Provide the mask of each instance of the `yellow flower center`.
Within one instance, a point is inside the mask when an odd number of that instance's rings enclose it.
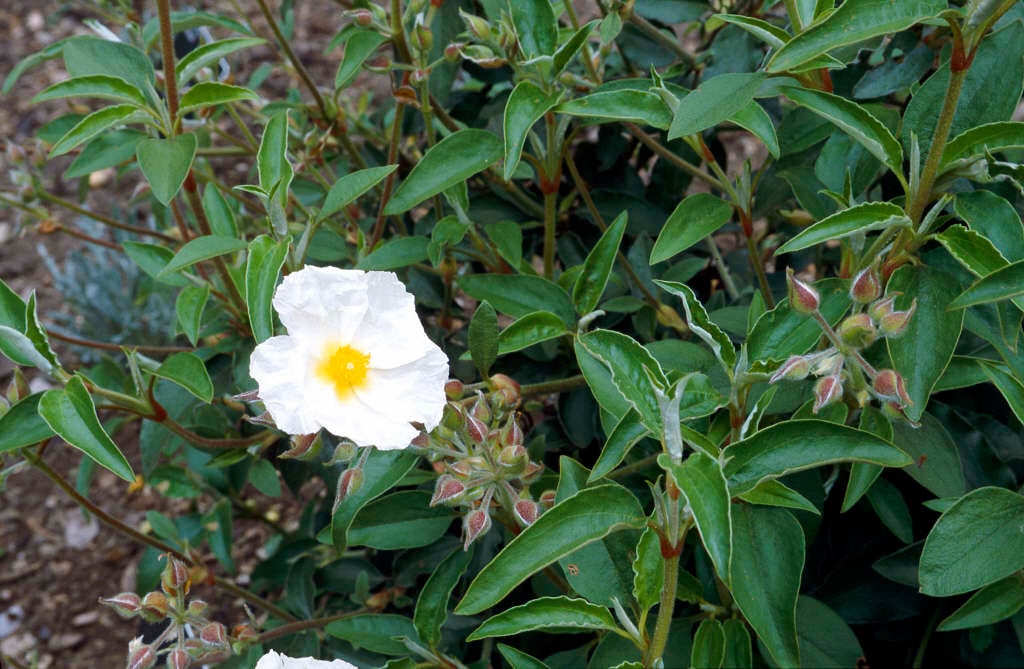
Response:
[[[370,356],[348,345],[344,345],[328,349],[317,365],[316,372],[320,378],[333,384],[336,393],[339,399],[345,399],[355,389],[365,384],[367,376]]]

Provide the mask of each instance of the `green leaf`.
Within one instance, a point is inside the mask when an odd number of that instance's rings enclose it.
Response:
[[[687,197],[680,202],[665,223],[651,251],[650,261],[652,265],[666,260],[687,249],[716,231],[731,219],[733,210],[731,205],[719,198],[707,193],[698,193]]]
[[[869,463],[856,462],[851,465],[849,478],[842,503],[841,512],[845,513],[867,492],[880,475],[883,468]],[[859,422],[859,429],[872,433],[886,441],[894,443],[894,431],[891,423],[879,410],[866,405],[861,411]]]
[[[138,112],[137,108],[131,104],[123,104],[106,107],[88,115],[76,124],[55,143],[49,155],[51,159],[64,154],[112,127],[127,122],[131,118],[137,116]]]
[[[957,160],[983,155],[989,152],[996,152],[1011,148],[1019,148],[1024,147],[1024,122],[1014,121],[1005,121],[984,124],[966,130],[949,141],[944,149],[942,163],[944,167]]]
[[[1011,299],[1024,295],[1024,259],[990,273],[984,276],[947,303],[949,310],[956,310],[972,306]]]
[[[65,179],[79,178],[107,168],[119,166],[135,158],[138,143],[148,137],[145,133],[135,130],[126,128],[105,133],[90,141],[79,153],[68,167],[64,174]]]
[[[920,591],[928,595],[942,597],[964,593],[996,582],[1024,568],[1024,534],[1020,530],[1021,520],[1024,516],[1024,497],[1012,491],[994,487],[984,487],[972,491],[960,499],[941,516],[927,537],[921,556],[919,571]]]
[[[704,619],[700,624],[694,636],[690,662],[691,666],[709,669],[718,669],[723,666],[725,651],[725,635],[721,622],[715,619]]]
[[[749,361],[785,360],[791,355],[802,355],[815,346],[822,336],[820,325],[810,317],[790,309],[788,299],[784,299],[773,309],[761,315],[755,323],[748,336],[746,344]],[[814,283],[821,299],[820,311],[831,325],[835,325],[847,312],[851,303],[848,290],[848,282],[838,279],[826,279]]]
[[[681,100],[674,114],[668,133],[668,140],[696,134],[725,120],[744,109],[754,98],[764,79],[763,73],[731,73],[719,75],[704,81],[698,88],[687,95]]]
[[[323,220],[343,209],[364,194],[397,169],[397,164],[362,169],[343,176],[331,187],[326,196],[323,207],[317,216],[317,220]]]
[[[249,469],[248,476],[249,482],[261,493],[267,496],[276,498],[280,496],[282,491],[279,477],[277,471],[270,461],[262,459],[255,459]]]
[[[621,463],[633,446],[652,432],[641,422],[639,414],[634,409],[630,409],[618,422],[607,439],[589,477],[588,482],[597,480],[609,474]]]
[[[181,86],[195,77],[201,69],[218,62],[226,56],[239,50],[264,44],[266,40],[250,37],[245,38],[231,38],[217,41],[199,46],[188,53],[179,60],[176,67],[178,81]]]
[[[561,337],[569,333],[562,319],[550,312],[544,311],[539,311],[525,315],[515,321],[498,334],[498,356],[503,355],[523,349],[541,342]]]
[[[342,619],[330,623],[324,628],[327,634],[345,640],[357,648],[363,648],[371,652],[394,656],[404,656],[409,654],[408,647],[395,637],[406,637],[413,641],[418,639],[413,621],[405,616],[393,614],[369,613]]]
[[[199,262],[247,248],[245,241],[232,237],[225,237],[213,235],[207,235],[194,238],[184,245],[178,251],[159,273],[160,278],[187,268]]]
[[[452,592],[467,568],[473,556],[473,549],[467,551],[457,548],[450,553],[431,574],[421,590],[416,600],[413,622],[421,639],[431,648],[438,647],[441,641],[441,629],[448,617],[448,607]]]
[[[38,407],[43,393],[36,393],[24,398],[10,406],[8,410],[0,416],[0,454],[42,442],[53,436],[54,432],[38,413]]]
[[[98,419],[93,401],[80,377],[75,376],[70,379],[63,390],[51,390],[44,392],[39,401],[38,411],[40,415],[53,431],[70,445],[80,450],[97,463],[128,482],[134,482],[135,474],[127,460],[106,432]]]
[[[731,116],[728,120],[737,125],[747,130],[761,140],[773,158],[780,158],[781,150],[777,134],[770,115],[756,101],[752,101],[745,107]]]
[[[459,286],[469,295],[479,300],[487,300],[499,311],[515,318],[521,318],[538,311],[548,311],[560,317],[566,326],[575,326],[575,314],[571,299],[566,291],[556,284],[540,277],[523,275],[479,274],[458,277]]]
[[[727,334],[718,327],[709,317],[706,310],[690,287],[682,283],[671,281],[655,280],[658,286],[681,299],[687,323],[693,333],[702,339],[712,350],[716,357],[722,364],[727,374],[731,374],[736,361],[736,351]]]
[[[623,89],[624,90],[600,91],[565,102],[557,107],[556,111],[560,113],[605,121],[630,122],[648,125],[661,129],[667,129],[672,121],[672,113],[658,95],[647,91]]]
[[[672,476],[683,495],[691,511],[702,541],[721,579],[728,584],[730,576],[730,562],[732,550],[732,526],[730,508],[730,495],[726,479],[718,462],[703,453],[695,452],[680,464],[672,461],[665,453],[658,457],[658,464]]]
[[[954,203],[956,214],[967,223],[970,229],[981,234],[988,239],[1005,258],[1009,262],[1024,260],[1024,226],[1014,206],[1004,198],[990,191],[980,190],[971,192],[958,193]]]
[[[249,243],[245,271],[245,298],[248,310],[249,320],[254,339],[259,344],[274,335],[274,320],[272,300],[278,277],[287,257],[290,244],[290,237],[275,241],[267,234],[257,236]]]
[[[284,110],[274,115],[268,122],[264,130],[257,157],[258,174],[260,187],[269,194],[277,188],[277,198],[283,202],[287,201],[287,192],[294,174],[293,168],[287,158],[288,144],[288,111]]]
[[[24,300],[7,285],[7,283],[0,279],[0,325],[9,327],[19,332],[24,332],[26,323],[26,304]]]
[[[205,365],[201,359],[193,353],[185,352],[180,352],[171,355],[158,367],[152,372],[155,376],[166,379],[182,387],[201,400],[207,403],[212,402],[214,392],[214,388]]]
[[[175,286],[186,286],[190,284],[185,277],[174,274],[164,275],[163,270],[175,255],[171,250],[160,245],[140,242],[125,241],[121,244],[127,256],[149,276],[164,283]]]
[[[429,507],[431,493],[421,490],[406,490],[393,493],[370,502],[357,513],[348,532],[349,546],[366,546],[381,550],[397,550],[426,546],[438,540],[446,531],[455,515],[453,510],[445,506]]]
[[[149,183],[154,197],[165,206],[169,204],[181,187],[191,168],[197,149],[197,141],[194,133],[185,133],[169,139],[148,139],[140,141],[136,147],[136,154],[140,168]]]
[[[902,467],[912,462],[907,454],[873,434],[841,425],[819,420],[790,420],[761,430],[750,437],[730,445],[725,452],[728,459],[723,468],[733,495],[741,494],[756,487],[760,482],[798,471],[836,462],[857,461],[892,467]]]
[[[912,224],[900,206],[884,202],[869,202],[854,206],[831,215],[803,230],[776,250],[776,254],[788,253],[808,248],[829,241],[871,231],[888,229],[895,226],[908,227]]]
[[[711,30],[716,28],[722,23],[734,24],[774,49],[780,48],[791,39],[790,34],[784,29],[761,19],[753,18],[741,15],[723,14],[715,14],[706,21],[706,29]]]
[[[543,55],[554,55],[557,46],[558,36],[558,26],[555,14],[549,0],[508,0],[508,7],[520,46],[527,57],[531,58]]]
[[[996,623],[1014,615],[1024,607],[1024,583],[1019,572],[987,586],[977,592],[966,602],[938,625],[937,631],[949,631],[979,627]]]
[[[228,499],[223,498],[216,503],[208,514],[204,516],[203,523],[207,530],[210,548],[219,561],[229,573],[234,574],[236,567],[232,556],[233,538],[233,520],[231,504]]]
[[[550,669],[547,665],[534,657],[507,645],[498,643],[497,647],[502,656],[512,669]]]
[[[148,103],[146,98],[138,89],[124,80],[117,77],[105,75],[93,75],[69,79],[50,86],[32,99],[31,103],[36,104],[51,100],[69,97],[96,98],[113,100],[134,105],[138,107],[146,107]]]
[[[593,604],[582,599],[560,596],[556,597],[542,597],[504,611],[488,619],[469,635],[466,640],[471,642],[490,637],[514,635],[536,630],[542,630],[552,633],[574,633],[585,629],[618,631],[618,627],[610,612],[604,607]]]
[[[25,334],[35,349],[47,362],[49,366],[43,369],[48,372],[50,367],[60,368],[60,363],[55,353],[50,346],[47,332],[40,322],[37,310],[36,294],[34,290],[30,295],[26,304],[25,317]]]
[[[960,457],[956,443],[939,420],[927,413],[920,417],[921,426],[916,429],[902,423],[894,423],[893,428],[893,443],[911,457],[913,463],[904,467],[905,472],[938,497],[957,497],[963,494],[967,489]]]
[[[347,536],[351,525],[356,515],[365,505],[397,484],[419,462],[419,456],[408,450],[395,450],[381,451],[373,448],[363,466],[363,483],[357,490],[351,491],[340,500],[336,500],[332,515],[331,535],[333,544],[339,553],[345,550],[348,540]]]
[[[886,340],[893,365],[903,376],[908,394],[913,402],[904,412],[913,420],[918,420],[924,412],[933,388],[951,359],[961,333],[964,315],[962,311],[949,311],[958,307],[953,303],[959,291],[959,283],[946,273],[930,267],[905,265],[892,274],[887,286],[887,292],[903,292],[894,302],[897,309],[909,309],[912,300],[916,299],[917,308],[901,338]]]
[[[1024,386],[1019,379],[1002,366],[989,363],[984,363],[982,367],[987,377],[1000,392],[1006,400],[1014,414],[1020,420],[1024,420]]]
[[[634,581],[633,594],[643,613],[659,602],[664,585],[664,558],[661,552],[661,543],[658,535],[652,528],[647,527],[642,534],[636,550],[636,557],[633,562]]]
[[[346,42],[344,54],[335,78],[335,89],[345,89],[358,74],[366,60],[375,52],[380,45],[387,41],[386,37],[377,31],[369,30],[358,30],[351,35]]]
[[[498,328],[497,315],[491,304],[484,299],[478,306],[469,325],[468,332],[468,346],[473,361],[483,379],[488,379],[490,369],[498,355]]]
[[[655,434],[660,435],[662,429],[661,414],[655,392],[656,388],[666,389],[668,383],[663,371],[655,358],[634,339],[627,335],[615,331],[598,329],[580,336],[578,340],[585,350],[609,369],[613,383],[628,405],[637,411],[644,425]]]
[[[793,102],[828,120],[862,146],[902,179],[903,150],[900,144],[887,127],[866,109],[855,102],[839,96],[815,90],[789,87],[784,87],[781,92]]]
[[[821,512],[813,503],[804,496],[775,479],[768,479],[760,483],[752,489],[738,496],[741,499],[752,504],[789,508],[807,511],[820,516]]]
[[[520,162],[523,148],[528,135],[535,123],[557,104],[561,96],[560,92],[546,93],[530,80],[523,80],[518,83],[511,93],[505,106],[503,123],[504,137],[504,163],[503,176],[506,181],[510,180]]]
[[[54,367],[36,348],[30,339],[23,333],[6,326],[0,326],[0,352],[15,363],[22,366],[36,367],[48,374]]]
[[[147,55],[135,47],[125,42],[111,41],[91,36],[81,36],[70,40],[64,45],[63,56],[68,75],[73,78],[98,75],[110,76],[122,79],[139,90],[152,90],[155,79],[154,69]]]
[[[562,72],[576,54],[583,46],[588,38],[593,29],[599,22],[595,20],[588,23],[582,26],[564,43],[558,48],[553,57],[552,75],[557,76]]]
[[[24,58],[11,68],[0,87],[0,93],[7,95],[20,78],[25,72],[39,64],[58,57],[62,54],[63,47],[74,38],[63,38],[50,43],[42,49]]]
[[[731,571],[731,590],[740,609],[777,665],[783,667],[801,667],[797,634],[796,615],[797,601],[805,557],[805,540],[800,524],[784,509],[738,504],[733,508],[733,549]]]
[[[878,478],[866,493],[869,502],[878,517],[882,522],[898,539],[907,544],[913,543],[913,527],[910,512],[899,490],[884,478]]]
[[[966,268],[976,276],[983,277],[1007,265],[1007,261],[990,240],[983,235],[960,224],[955,224],[948,227],[936,236],[937,240]]]
[[[825,669],[845,669],[855,667],[864,654],[857,637],[843,618],[822,602],[807,596],[800,596],[797,603],[797,628],[800,657],[803,666]]]
[[[725,640],[725,653],[722,666],[737,669],[748,669],[752,667],[752,644],[750,635],[744,622],[735,618],[729,618],[722,623]]]
[[[510,542],[476,577],[456,609],[456,613],[470,615],[484,610],[500,601],[529,576],[557,560],[618,530],[642,527],[646,521],[642,510],[634,496],[622,487],[615,485],[604,485],[584,489],[554,506]]]
[[[356,269],[369,270],[393,270],[405,268],[412,264],[427,260],[429,249],[429,241],[425,236],[395,237],[376,247],[373,252],[362,258],[356,265]]]
[[[572,294],[577,313],[585,315],[593,311],[603,295],[628,223],[628,213],[624,210],[604,232],[585,260],[574,285]]]
[[[779,73],[794,70],[805,63],[834,49],[866,40],[879,35],[899,32],[946,9],[946,3],[942,0],[902,0],[896,3],[885,0],[852,0],[844,3],[821,21],[810,26],[777,51],[766,67],[769,73]]]
[[[239,237],[238,227],[234,212],[216,186],[210,184],[205,189],[203,195],[202,206],[210,224],[212,234],[220,236]]]
[[[480,172],[500,159],[504,152],[502,142],[490,131],[468,128],[453,133],[439,142],[428,150],[393,194],[384,211],[385,215],[394,215],[403,213],[429,198],[440,193]]]
[[[185,113],[191,110],[245,100],[258,100],[259,96],[248,88],[210,81],[198,83],[192,86],[180,99],[180,112]]]

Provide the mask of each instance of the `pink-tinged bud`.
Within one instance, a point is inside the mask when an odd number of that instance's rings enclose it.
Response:
[[[489,434],[489,430],[486,424],[479,419],[473,414],[467,416],[466,432],[473,443],[481,444],[486,442]]]
[[[461,57],[462,43],[451,43],[446,46],[444,52],[444,57],[447,62],[452,63],[456,63]]]
[[[524,470],[520,477],[521,481],[524,483],[529,484],[536,480],[544,470],[544,465],[529,461],[528,461]]]
[[[100,598],[100,603],[110,606],[121,616],[127,618],[133,617],[140,612],[141,604],[141,599],[137,594],[130,592],[124,592],[109,598]]]
[[[519,404],[521,397],[521,389],[520,384],[510,377],[504,374],[498,374],[491,375],[490,383],[495,393],[500,395],[506,407],[513,407]]]
[[[185,650],[177,648],[170,651],[167,656],[166,665],[167,669],[187,669],[191,663],[191,659]]]
[[[510,445],[502,448],[497,457],[498,464],[508,472],[504,475],[518,475],[524,472],[529,463],[529,457],[525,448],[520,445]]]
[[[344,498],[358,490],[362,485],[364,478],[363,470],[359,468],[352,468],[345,471],[339,478],[336,493],[335,508]]]
[[[468,550],[469,545],[481,536],[487,533],[491,527],[492,523],[490,516],[484,509],[476,509],[468,513],[464,518],[464,550]]]
[[[358,446],[353,442],[346,439],[341,439],[337,445],[330,459],[324,465],[328,466],[341,463],[347,463],[354,459],[358,453]]]
[[[417,50],[422,53],[429,53],[433,46],[433,34],[429,27],[421,21],[417,21],[413,29],[410,33],[410,44]]]
[[[161,592],[155,591],[146,594],[141,603],[141,614],[144,619],[150,622],[160,621],[166,617],[169,609],[169,603],[167,597]]]
[[[815,401],[813,407],[813,413],[817,414],[821,409],[842,399],[844,392],[842,378],[837,374],[824,377],[818,380],[815,385],[814,390]]]
[[[455,500],[466,491],[466,486],[460,481],[448,475],[442,475],[436,482],[434,493],[429,504],[432,507]]]
[[[905,334],[907,328],[916,310],[917,303],[915,298],[912,302],[910,308],[904,311],[892,311],[882,317],[879,321],[879,330],[884,337],[891,338],[898,338]]]
[[[190,657],[194,659],[201,659],[205,656],[210,655],[217,652],[205,644],[199,639],[184,639],[183,647]]]
[[[210,622],[201,629],[200,634],[201,641],[211,646],[224,647],[228,645],[228,638],[226,629],[224,625],[218,622]]]
[[[466,46],[462,50],[462,56],[466,59],[486,69],[493,69],[501,67],[506,64],[506,59],[496,56],[492,49],[485,46],[477,44],[471,44]]]
[[[466,460],[461,460],[449,464],[449,469],[458,475],[464,478],[468,478],[472,475],[474,468],[472,464]]]
[[[453,401],[461,399],[464,393],[465,389],[463,382],[457,379],[452,379],[447,381],[444,387],[444,391],[447,399]]]
[[[775,383],[781,380],[788,380],[795,381],[805,379],[809,374],[811,365],[810,361],[804,356],[791,356],[788,360],[773,373],[769,379],[769,383]]]
[[[502,444],[509,445],[522,445],[525,438],[522,429],[513,416],[501,429],[499,433],[499,439]]]
[[[354,22],[361,27],[369,27],[373,22],[373,16],[371,12],[364,9],[352,11],[351,15]]]
[[[233,627],[231,636],[236,640],[243,643],[256,643],[259,639],[259,633],[247,623],[243,623]]]
[[[820,298],[818,292],[810,285],[795,277],[792,268],[787,268],[786,272],[790,307],[795,312],[805,314],[810,314],[816,312],[820,305]]]
[[[524,527],[532,525],[535,521],[539,514],[539,508],[537,503],[529,499],[522,499],[516,502],[514,509],[515,516]]]
[[[542,492],[538,499],[538,502],[541,509],[545,510],[549,509],[555,505],[556,495],[556,491],[550,489]]]
[[[483,18],[466,12],[460,9],[459,13],[470,33],[475,37],[482,40],[489,40],[492,35],[491,25]]]
[[[850,316],[843,320],[837,331],[840,338],[845,344],[855,348],[863,348],[868,346],[877,339],[877,331],[869,315],[865,313],[858,313]]]
[[[880,398],[887,401],[896,402],[903,406],[913,405],[913,403],[906,390],[903,377],[897,372],[891,369],[884,369],[879,371],[873,382],[873,388]]]
[[[185,564],[173,556],[168,556],[168,562],[161,574],[161,586],[165,593],[171,596],[184,595],[188,593],[191,585],[189,570]]]
[[[881,407],[881,413],[892,421],[901,421],[908,424],[912,427],[916,428],[920,427],[920,423],[914,421],[908,417],[901,406],[895,402],[884,402]],[[926,457],[921,455],[922,461],[917,464],[920,467]]]
[[[126,669],[151,669],[155,664],[157,660],[157,655],[154,649],[150,646],[139,643],[132,648],[130,643],[128,662],[127,660]]]
[[[902,293],[891,293],[883,298],[871,304],[868,308],[868,313],[873,320],[877,322],[894,311],[894,305],[895,299]]]
[[[286,459],[296,459],[304,461],[312,461],[318,456],[323,445],[323,441],[320,436],[319,432],[314,434],[298,435],[291,437],[289,449],[281,453],[279,457]]]
[[[866,304],[875,300],[881,295],[882,289],[881,280],[876,270],[872,267],[868,267],[861,271],[852,281],[850,291],[851,298],[857,303],[862,304]]]
[[[445,405],[442,416],[441,427],[454,431],[460,431],[465,425],[466,417],[464,409],[459,405],[453,403],[449,403]]]
[[[188,604],[186,611],[187,615],[193,618],[202,618],[206,613],[208,609],[208,605],[205,601],[198,599],[192,599]]]
[[[474,404],[471,411],[471,415],[480,421],[485,424],[489,424],[494,416],[491,408],[482,395],[480,395]]]

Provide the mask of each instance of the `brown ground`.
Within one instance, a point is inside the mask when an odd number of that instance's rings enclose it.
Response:
[[[100,669],[123,666],[128,641],[139,634],[136,624],[97,604],[98,598],[134,589],[136,563],[142,548],[84,516],[77,506],[41,474],[29,468],[10,477],[0,495],[0,652],[27,667],[66,669]],[[0,80],[19,60],[61,37],[88,32],[81,20],[90,14],[68,10],[66,4],[52,0],[6,0],[0,4]],[[42,242],[57,259],[80,242],[60,235],[39,235],[37,230],[20,228],[11,209],[0,207],[0,277],[23,296],[33,289],[39,292],[41,314],[60,309],[60,299],[35,247]],[[38,128],[62,108],[60,102],[33,108],[28,102],[35,93],[65,76],[60,61],[50,61],[26,74],[11,94],[0,98],[0,146],[29,139]],[[130,494],[124,482],[105,471],[97,471],[90,490],[90,499],[134,528],[143,524],[145,510],[157,509],[171,516],[188,511],[188,502],[166,500],[150,487]],[[330,83],[336,63],[319,53],[341,23],[337,5],[326,3],[296,3],[296,49],[318,80]],[[235,520],[235,557],[243,574],[257,561],[256,551],[267,535],[257,522]],[[52,443],[47,450],[48,463],[68,480],[74,481],[81,455],[63,444]],[[214,603],[214,617],[230,625],[245,618],[240,605],[204,588],[195,594]],[[90,193],[88,203],[102,211],[112,198],[127,198],[134,183],[118,183]],[[59,180],[66,162],[47,170],[53,192],[75,200],[77,185]],[[138,469],[138,446],[131,429],[115,438]],[[268,81],[269,90],[281,93],[290,80],[279,72]],[[11,188],[5,160],[0,156],[0,192]],[[10,378],[11,365],[0,361],[0,389],[5,389]],[[258,32],[266,29],[253,3],[241,3],[253,7],[250,17]],[[251,53],[256,62],[270,57],[269,46]],[[34,389],[43,389],[46,379],[34,379]],[[52,212],[58,220],[69,220],[62,211]],[[188,4],[206,8],[213,3],[197,1]],[[290,521],[288,501],[282,522]],[[173,8],[183,7],[186,3],[172,2]],[[154,3],[135,3],[151,8]]]

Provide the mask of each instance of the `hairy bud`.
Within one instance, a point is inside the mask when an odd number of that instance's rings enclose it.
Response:
[[[352,11],[350,15],[356,24],[362,27],[369,27],[373,22],[373,16],[371,12],[365,9]]]
[[[875,300],[881,295],[882,289],[881,280],[876,270],[872,267],[868,267],[861,271],[852,281],[850,291],[851,298],[857,303],[862,304],[866,304]]]
[[[823,377],[816,382],[814,389],[814,393],[815,399],[813,407],[813,413],[817,414],[821,409],[842,399],[844,392],[843,384],[840,375],[835,374]]]
[[[463,46],[461,43],[454,42],[449,44],[445,47],[444,54],[445,60],[450,63],[456,63],[460,59]]]
[[[904,334],[916,310],[917,303],[915,298],[912,302],[910,308],[904,311],[893,310],[878,320],[879,330],[884,337],[891,338],[899,338]]]
[[[100,603],[110,606],[122,617],[129,618],[139,614],[141,607],[141,600],[137,594],[130,592],[124,592],[109,598],[100,598]]]
[[[169,596],[186,595],[191,587],[190,577],[188,568],[183,562],[172,556],[168,556],[168,562],[161,574],[161,587]]]
[[[444,388],[445,395],[448,400],[457,401],[463,396],[465,387],[462,381],[455,379],[451,379],[445,383]]]
[[[352,468],[347,470],[339,477],[336,494],[335,506],[348,495],[357,491],[362,485],[364,478],[363,470],[359,468]]]
[[[913,403],[906,390],[903,377],[897,372],[891,369],[884,369],[879,371],[872,384],[874,390],[880,398],[887,401],[896,402],[903,406],[907,406]]]
[[[167,669],[187,669],[191,663],[191,659],[185,650],[179,648],[171,650],[167,657],[166,664]]]
[[[318,431],[317,433],[304,435],[296,435],[291,438],[289,449],[281,453],[279,457],[287,459],[296,459],[304,461],[312,461],[317,457],[322,447],[323,442]]]
[[[876,301],[869,306],[867,312],[873,320],[877,322],[894,311],[894,304],[896,297],[902,293],[892,293]]]
[[[820,297],[817,291],[810,285],[795,277],[792,268],[787,268],[786,273],[789,300],[791,309],[797,313],[808,314],[814,313],[820,307]]]
[[[205,601],[198,599],[193,599],[188,603],[187,610],[187,615],[193,618],[202,618],[206,613],[208,609],[208,605]]]
[[[438,478],[435,486],[435,490],[429,504],[432,507],[437,505],[454,501],[466,491],[465,484],[449,475],[443,475]]]
[[[523,526],[529,526],[536,520],[539,514],[539,507],[537,503],[529,499],[521,499],[515,503],[514,510],[515,516]]]
[[[169,603],[165,594],[159,591],[155,591],[146,594],[141,603],[141,614],[144,619],[150,622],[155,622],[164,619],[167,615],[169,608]]]
[[[811,364],[809,359],[805,356],[791,356],[788,360],[773,373],[769,379],[769,383],[775,383],[781,380],[802,380],[806,378],[810,372]]]
[[[520,384],[510,377],[504,374],[499,373],[491,376],[490,380],[491,386],[496,394],[500,396],[503,401],[505,407],[513,407],[518,405],[521,399],[521,389]]]
[[[546,510],[554,506],[556,497],[556,491],[550,489],[542,492],[538,499],[538,502],[541,509]]]
[[[464,11],[460,9],[459,14],[465,23],[467,28],[472,35],[477,38],[486,41],[490,39],[492,35],[492,30],[490,25],[486,20],[481,17]]]
[[[491,527],[492,523],[490,516],[484,509],[476,509],[468,513],[464,518],[464,550],[468,550],[469,545],[481,536],[487,533]]]
[[[473,413],[467,416],[466,432],[469,437],[474,443],[481,444],[487,441],[489,434],[489,430],[486,424],[475,415],[475,409]],[[482,404],[478,402],[478,406]]]
[[[149,669],[156,665],[157,655],[155,651],[151,646],[141,644],[140,638],[129,644],[129,654],[126,666],[126,669]]]
[[[520,445],[511,445],[503,447],[497,457],[498,463],[511,474],[515,475],[519,475],[525,472],[526,468],[529,464],[529,457],[525,448]]]
[[[216,622],[210,622],[201,629],[200,634],[200,639],[207,645],[219,647],[226,647],[229,643],[226,629],[223,624]]]
[[[868,346],[877,339],[877,331],[869,315],[865,313],[858,313],[850,316],[843,320],[837,331],[840,338],[844,343],[855,348],[863,348]]]

